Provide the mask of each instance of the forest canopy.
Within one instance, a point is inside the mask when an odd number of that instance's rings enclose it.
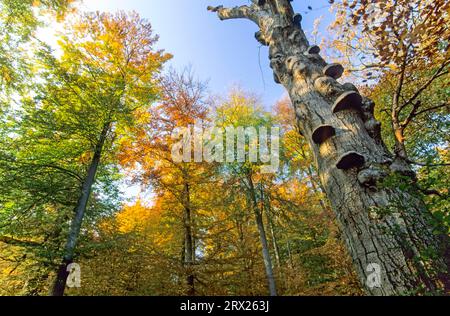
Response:
[[[267,52],[269,63],[259,59],[260,72],[245,74],[259,82],[267,71],[274,80],[263,85],[279,84],[283,91],[274,102],[235,78],[224,91],[197,74],[195,65],[178,63],[177,50],[171,51],[161,44],[168,43],[141,10],[88,10],[76,0],[0,0],[0,296],[277,296],[447,295],[450,287],[449,265],[450,201],[450,111],[450,2],[445,0],[375,1],[322,1],[324,5],[308,6],[298,0],[243,1],[239,7],[209,6],[197,14],[230,33],[210,45],[236,39],[234,50],[243,50],[229,22],[219,20],[248,19],[257,25],[256,40],[260,56]],[[226,58],[228,53],[213,61],[239,70],[245,63]],[[57,24],[59,29],[50,41],[41,35]],[[211,77],[222,77],[221,68],[210,67]],[[205,47],[200,48],[212,55],[222,47]],[[179,54],[197,54],[187,44]],[[156,12],[163,7],[151,2],[147,5]],[[311,15],[316,21],[306,25]]]

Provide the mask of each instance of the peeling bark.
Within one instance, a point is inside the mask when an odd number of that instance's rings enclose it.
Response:
[[[268,0],[261,4],[254,0],[252,5],[230,9],[221,7],[211,8],[221,19],[246,18],[255,22],[261,28],[257,38],[270,47],[270,64],[278,81],[287,89],[293,104],[302,135],[308,139],[322,184],[340,225],[360,280],[369,295],[400,295],[429,292],[436,293],[444,288],[449,289],[448,270],[448,236],[435,236],[431,222],[431,215],[412,185],[410,189],[402,189],[398,186],[379,185],[384,179],[397,173],[411,175],[410,168],[407,164],[399,163],[387,149],[381,138],[380,125],[374,118],[373,111],[375,104],[369,99],[360,97],[356,88],[351,83],[341,84],[337,81],[342,73],[336,65],[330,67],[309,43],[301,27],[301,17],[294,13],[289,0]],[[333,127],[335,133],[318,144],[313,139],[314,130],[323,125]],[[371,288],[367,283],[373,272],[367,269],[374,264],[381,267],[381,285]],[[398,180],[406,183],[412,179]]]

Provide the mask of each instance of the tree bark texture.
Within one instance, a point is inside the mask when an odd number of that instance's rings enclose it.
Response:
[[[289,0],[254,0],[251,5],[232,8],[208,7],[210,11],[217,12],[220,19],[246,18],[256,23],[261,30],[255,34],[258,42],[269,46],[270,65],[274,72],[275,81],[282,84],[288,91],[299,123],[302,135],[308,139],[323,186],[343,232],[345,240],[362,284],[370,295],[404,295],[414,293],[436,292],[449,287],[448,272],[448,239],[444,234],[438,235],[433,233],[432,217],[419,195],[415,193],[414,185],[410,186],[410,167],[401,163],[387,149],[381,138],[381,124],[374,119],[374,102],[361,96],[355,86],[349,83],[342,84],[337,81],[343,73],[343,66],[336,64],[327,64],[321,56],[319,47],[310,45],[301,27],[301,14],[295,14]],[[369,282],[377,272],[374,267],[379,267],[380,282]],[[389,185],[387,179],[399,179],[397,184]]]

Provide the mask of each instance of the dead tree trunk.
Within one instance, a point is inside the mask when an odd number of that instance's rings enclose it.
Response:
[[[106,123],[104,126],[96,146],[92,160],[82,186],[80,196],[75,211],[75,216],[72,221],[64,253],[63,260],[58,270],[56,278],[51,295],[54,296],[63,296],[64,294],[66,284],[69,273],[67,270],[69,265],[73,262],[75,250],[80,232],[82,223],[84,217],[95,179],[100,162],[104,144],[111,126],[111,123]]]
[[[407,189],[408,177],[397,177],[400,185],[387,185],[388,181],[381,181],[403,173],[409,174],[409,167],[399,163],[386,148],[380,137],[380,125],[373,116],[374,103],[360,95],[354,84],[342,84],[337,81],[345,70],[339,64],[328,64],[320,57],[320,47],[310,46],[301,27],[301,14],[295,14],[289,0],[252,0],[252,4],[233,8],[209,7],[210,11],[216,12],[221,20],[243,18],[254,21],[261,30],[255,34],[258,41],[270,47],[270,64],[274,71],[275,81],[282,84],[289,92],[302,133],[308,139],[320,175],[321,181],[343,231],[346,243],[361,281],[370,295],[400,295],[422,291],[435,292],[448,285],[448,260],[444,254],[448,248],[446,236],[436,236],[430,223],[431,216],[414,187]]]

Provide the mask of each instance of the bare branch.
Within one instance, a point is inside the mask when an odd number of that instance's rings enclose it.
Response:
[[[242,6],[231,8],[224,8],[223,6],[211,7],[213,6],[208,6],[208,11],[215,12],[216,12],[218,16],[221,20],[236,19],[242,18],[243,19],[248,19],[253,21],[257,24],[257,16],[256,11],[254,8],[244,5]]]
[[[401,123],[402,127],[406,128],[411,122],[414,118],[423,114],[429,112],[445,107],[450,107],[450,103],[446,102],[442,104],[424,109],[420,111],[418,111],[421,105],[421,101],[417,101],[414,105],[412,110],[407,118]]]
[[[446,166],[450,166],[450,163],[439,163],[435,164],[425,163],[417,162],[410,160],[408,160],[408,163],[413,164],[418,166],[427,167],[435,167]]]
[[[449,71],[444,71],[445,68],[449,65],[450,65],[450,60],[446,60],[440,67],[432,77],[423,85],[419,88],[416,92],[401,108],[402,109],[416,100],[424,90],[428,88],[435,80],[444,75],[449,73]]]
[[[400,125],[404,128],[406,128],[417,115],[417,111],[420,107],[422,104],[420,100],[414,104],[412,109],[408,116]]]
[[[443,194],[440,192],[434,189],[420,189],[421,192],[426,195],[435,195],[441,197],[443,197]]]
[[[450,107],[450,103],[448,102],[441,104],[433,107],[427,108],[416,113],[416,116],[418,116],[427,112],[439,109],[445,107]]]

